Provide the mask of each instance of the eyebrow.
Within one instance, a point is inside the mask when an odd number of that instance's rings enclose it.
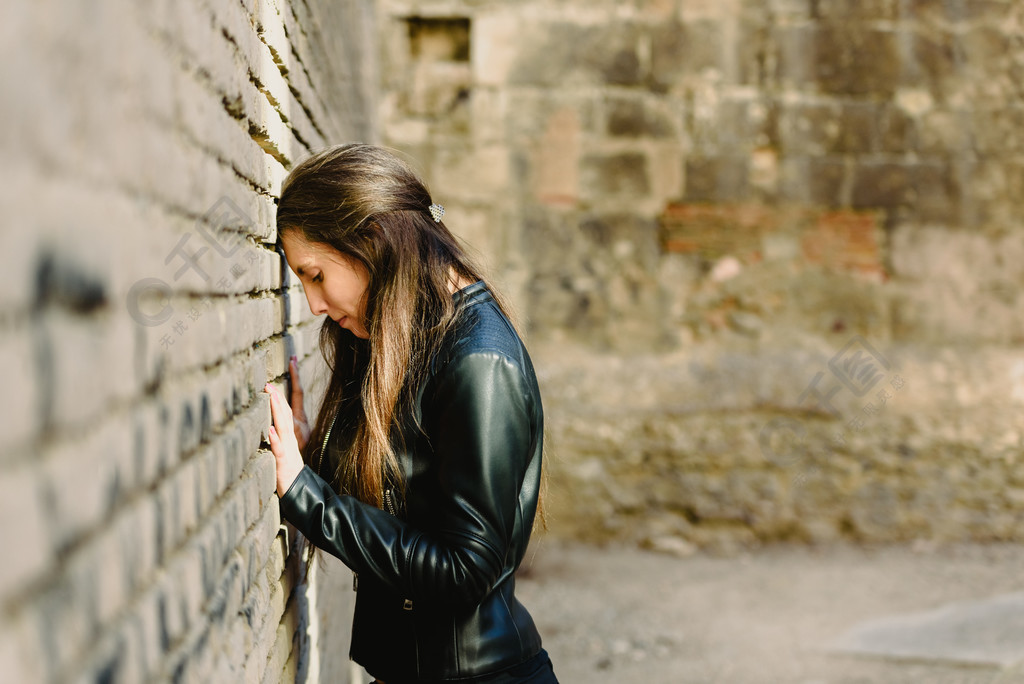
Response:
[[[301,265],[295,269],[296,274],[300,276],[301,276],[305,275],[305,271],[303,266]],[[310,268],[311,264],[307,262],[305,265],[306,268]]]

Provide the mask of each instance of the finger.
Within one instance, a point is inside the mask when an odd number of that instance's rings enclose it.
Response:
[[[275,425],[291,425],[292,419],[290,408],[277,391],[277,388],[269,383],[264,388],[270,396],[270,401],[273,421]]]
[[[271,450],[276,458],[280,456],[281,448],[281,442],[278,434],[273,424],[269,429],[269,440]]]
[[[293,406],[302,407],[303,392],[299,376],[298,361],[296,356],[292,356],[290,362],[290,370],[292,391],[291,392]]]

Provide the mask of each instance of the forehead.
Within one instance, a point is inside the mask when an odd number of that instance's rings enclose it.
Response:
[[[308,241],[296,230],[289,230],[281,233],[281,240],[285,253],[286,258],[289,264],[297,274],[301,275],[307,270],[316,265],[318,260],[323,254],[323,250]]]

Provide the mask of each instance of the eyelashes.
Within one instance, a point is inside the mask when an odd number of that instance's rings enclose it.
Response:
[[[322,272],[311,278],[311,282],[317,283],[323,281],[323,274]]]

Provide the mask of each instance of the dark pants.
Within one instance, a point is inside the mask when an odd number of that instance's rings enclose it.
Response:
[[[464,680],[467,684],[558,684],[548,653],[543,648],[538,654],[529,660],[519,665],[497,674],[476,679]],[[374,680],[373,684],[386,684],[378,680]]]

